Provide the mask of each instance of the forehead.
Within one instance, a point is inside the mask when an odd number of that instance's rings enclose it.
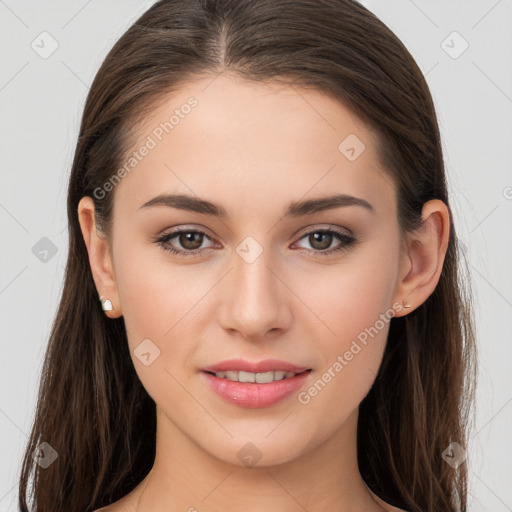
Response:
[[[395,198],[391,179],[380,167],[376,150],[376,137],[363,122],[339,101],[315,89],[298,87],[275,82],[249,82],[229,74],[222,74],[189,82],[160,100],[138,128],[136,140],[124,163],[127,172],[116,190],[116,202],[124,202],[123,207],[137,208],[152,197],[164,193],[186,193],[245,208],[275,204],[283,205],[297,199],[335,193],[344,193],[362,197],[382,208],[393,209]]]

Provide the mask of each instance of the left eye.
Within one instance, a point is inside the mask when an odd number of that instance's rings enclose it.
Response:
[[[201,247],[205,238],[211,240],[207,234],[199,230],[176,230],[157,239],[155,243],[165,250],[175,254],[186,256],[192,256],[202,251]],[[328,255],[345,249],[356,241],[354,237],[343,232],[331,229],[319,229],[305,234],[298,240],[307,239],[313,249],[306,249],[307,252],[317,255]],[[183,249],[177,248],[169,243],[176,238]],[[329,249],[334,239],[338,239],[340,243],[337,247]]]
[[[316,250],[312,251],[308,249],[308,252],[313,252],[322,255],[328,255],[345,249],[355,241],[355,238],[340,231],[329,229],[322,229],[307,233],[299,239],[301,240],[307,237],[308,243]],[[341,243],[336,247],[327,251],[331,247],[332,243],[336,239]]]

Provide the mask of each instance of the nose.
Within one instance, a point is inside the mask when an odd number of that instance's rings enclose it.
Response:
[[[233,267],[224,281],[222,303],[220,307],[219,319],[222,327],[232,334],[236,333],[247,340],[257,341],[279,336],[289,328],[292,320],[292,313],[290,300],[292,295],[283,278],[279,276],[267,255],[267,251],[263,251],[255,261],[249,262],[245,260],[237,254],[234,255]]]

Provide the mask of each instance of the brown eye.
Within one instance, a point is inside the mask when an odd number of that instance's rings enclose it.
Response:
[[[178,241],[181,246],[182,247],[189,250],[195,250],[200,248],[203,242],[204,234],[196,231],[192,231],[188,232],[182,232],[178,234]]]
[[[328,249],[331,245],[333,239],[333,235],[329,233],[323,232],[316,233],[310,234],[308,240],[312,247],[319,250],[323,250]]]
[[[185,256],[192,256],[206,249],[210,249],[212,247],[202,247],[205,240],[211,240],[207,234],[199,230],[184,229],[180,229],[167,234],[155,240],[155,243],[163,249],[172,253]]]
[[[305,239],[312,249],[307,249],[306,247],[307,252],[320,256],[326,256],[333,255],[349,248],[353,244],[357,242],[356,238],[341,231],[334,229],[319,229],[305,234],[300,240]],[[338,240],[339,244],[332,249],[331,246],[334,240]]]

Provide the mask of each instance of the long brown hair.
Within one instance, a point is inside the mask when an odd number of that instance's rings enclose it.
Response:
[[[77,215],[78,203],[83,196],[93,197],[98,225],[110,235],[112,222],[112,191],[99,199],[95,193],[121,166],[139,123],[159,100],[188,80],[229,70],[248,80],[261,81],[272,79],[295,85],[311,86],[343,102],[378,135],[380,162],[397,187],[399,225],[405,233],[420,226],[422,204],[437,197],[449,207],[442,150],[435,109],[426,81],[410,53],[389,28],[355,0],[163,0],[156,3],[131,26],[110,51],[96,75],[87,98],[69,182],[68,206],[69,250],[63,290],[44,361],[35,419],[23,462],[19,488],[19,510],[29,511],[29,501],[37,512],[90,511],[119,500],[139,483],[151,468],[155,455],[156,407],[138,379],[130,357],[123,318],[109,319],[102,313]],[[392,318],[383,362],[372,389],[360,405],[358,432],[358,458],[361,475],[372,490],[385,501],[413,512],[466,511],[467,463],[452,468],[441,456],[452,441],[466,449],[467,427],[475,380],[475,352],[469,275],[465,275],[450,209],[451,234],[442,272],[436,289],[425,302],[405,317]],[[45,441],[59,454],[55,462],[45,469],[31,455]]]

